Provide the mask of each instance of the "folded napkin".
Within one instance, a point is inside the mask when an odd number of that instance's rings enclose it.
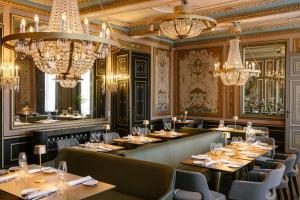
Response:
[[[38,188],[27,188],[29,189],[25,189],[21,191],[21,195],[24,196],[26,196],[33,193],[40,191]]]
[[[15,178],[17,175],[15,174],[11,175],[9,175],[1,177],[0,178],[0,183],[2,183],[10,180]]]
[[[47,170],[51,168],[52,167],[42,167],[40,170],[40,168],[28,170],[28,173],[33,174],[38,172]]]
[[[240,153],[246,155],[251,156],[260,156],[260,154],[255,153],[251,152],[247,152],[244,151]]]
[[[261,146],[260,149],[265,150],[272,150],[274,148],[271,147]]]
[[[78,146],[86,147],[93,148],[93,145],[89,143],[85,143],[87,144],[81,144]]]
[[[236,162],[227,160],[222,160],[220,161],[226,164],[230,164],[242,166],[244,164]]]
[[[85,176],[87,177],[84,177],[71,181],[68,182],[68,185],[71,186],[77,185],[91,180],[94,179],[90,176]]]
[[[107,147],[101,146],[97,146],[98,151],[99,150],[110,151],[113,149]]]
[[[26,196],[25,199],[29,200],[34,198],[46,196],[50,194],[51,193],[53,193],[57,191],[57,187],[55,187],[45,190],[37,192],[35,192]]]
[[[191,158],[194,159],[201,160],[210,159],[210,156],[202,154],[203,155],[192,155]]]
[[[208,167],[217,163],[219,161],[211,161],[207,162],[196,160],[192,162],[195,164],[201,165],[207,167]]]

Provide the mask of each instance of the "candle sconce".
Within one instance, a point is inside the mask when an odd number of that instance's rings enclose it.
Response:
[[[1,68],[0,87],[3,89],[10,89],[14,91],[18,92],[19,88],[20,77],[19,76],[19,67],[14,65],[13,62],[5,61],[1,67]]]

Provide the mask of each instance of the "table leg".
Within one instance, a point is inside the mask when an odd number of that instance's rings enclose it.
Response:
[[[215,172],[215,191],[218,192],[220,191],[221,184],[222,174],[219,170],[218,172]]]

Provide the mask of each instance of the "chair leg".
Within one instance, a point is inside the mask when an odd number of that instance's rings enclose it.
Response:
[[[284,199],[287,200],[288,200],[287,188],[283,188],[282,191],[283,191]]]
[[[278,200],[282,200],[281,191],[282,190],[276,189],[277,198]]]
[[[294,200],[294,194],[292,182],[292,178],[290,176],[289,178],[288,186],[289,188],[290,196],[291,200]]]
[[[296,192],[298,198],[299,196],[299,189],[297,181],[297,177],[295,176],[296,177],[292,177],[292,178]]]

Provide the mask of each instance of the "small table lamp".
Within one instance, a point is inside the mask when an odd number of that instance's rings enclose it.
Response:
[[[41,168],[42,168],[41,164],[42,160],[41,161],[41,156],[46,153],[46,146],[44,145],[38,145],[34,146],[34,153],[35,155],[39,155],[40,171],[40,177],[36,180],[34,181],[38,183],[43,183],[47,181],[44,179],[42,179],[41,172]]]
[[[227,141],[230,137],[230,132],[222,132],[222,138],[223,138],[225,142],[224,141],[225,145],[227,145]]]
[[[148,124],[149,126],[149,120],[143,120],[143,124],[145,127],[146,129]]]
[[[235,121],[235,131],[236,129],[236,121],[238,120],[238,116],[233,116],[233,120]]]
[[[172,117],[172,121],[174,122],[174,132],[176,129],[176,123],[177,117]]]

